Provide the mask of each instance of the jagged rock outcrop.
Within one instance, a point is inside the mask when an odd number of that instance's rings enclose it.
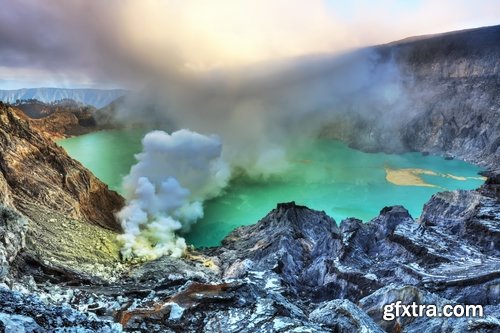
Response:
[[[308,293],[313,300],[320,300],[325,291],[332,287],[320,272],[326,272],[334,254],[339,252],[341,247],[341,235],[336,223],[324,213],[316,212],[303,207],[291,203],[287,204],[280,204],[272,213],[255,225],[239,228],[234,231],[224,239],[223,246],[217,249],[213,254],[221,260],[225,278],[242,278],[251,270],[275,272],[283,278],[293,293],[297,295]]]
[[[57,327],[61,328],[60,331],[69,332],[99,332],[106,333],[121,332],[121,328],[118,324],[108,321],[98,320],[92,313],[84,314],[67,306],[48,306],[36,297],[27,295],[17,292],[0,288],[0,303],[2,306],[0,312],[0,331],[9,333],[20,332],[34,333],[35,332],[54,332]]]
[[[309,320],[322,325],[326,328],[328,328],[335,332],[344,333],[366,331],[364,332],[377,333],[382,333],[383,331],[366,313],[353,303],[351,301],[344,299],[336,299],[320,305],[313,311],[309,315]]]
[[[365,224],[352,217],[338,224],[324,213],[290,203],[281,204],[255,225],[241,227],[232,232],[219,247],[193,252],[183,259],[164,257],[135,267],[123,273],[118,281],[106,284],[77,282],[77,286],[43,284],[35,287],[34,292],[53,306],[64,304],[84,313],[92,313],[109,325],[110,318],[120,323],[125,331],[172,332],[303,332],[382,332],[439,332],[449,330],[460,332],[497,332],[500,328],[500,257],[498,227],[500,222],[499,181],[497,173],[490,173],[487,183],[476,191],[458,191],[438,193],[429,200],[417,222],[402,206],[384,207],[376,218]],[[390,320],[384,318],[384,306],[397,301],[407,304],[434,304],[441,307],[447,304],[479,304],[483,306],[483,317],[418,317],[404,316]],[[66,323],[64,314],[60,319]]]
[[[17,255],[25,246],[25,235],[28,223],[26,219],[15,211],[0,204],[0,283],[10,276],[10,267]]]

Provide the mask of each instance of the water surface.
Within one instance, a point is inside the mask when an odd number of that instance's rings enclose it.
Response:
[[[436,192],[446,190],[478,188],[484,181],[477,173],[482,170],[475,166],[458,160],[449,160],[436,156],[424,156],[419,153],[392,154],[378,153],[366,153],[349,148],[341,142],[329,140],[319,140],[302,147],[296,147],[293,156],[289,156],[290,164],[289,170],[280,176],[266,179],[251,179],[243,176],[233,180],[222,196],[205,202],[205,217],[196,223],[185,237],[188,242],[198,247],[218,245],[223,238],[236,227],[255,223],[264,216],[280,202],[294,201],[298,204],[305,205],[311,208],[324,211],[338,222],[347,217],[356,217],[365,221],[375,217],[384,206],[400,204],[405,206],[413,217],[419,217],[425,202]],[[73,158],[78,160],[111,188],[120,192],[121,179],[135,162],[134,154],[141,151],[141,138],[146,132],[142,130],[122,130],[120,131],[102,131],[68,139],[59,142]]]

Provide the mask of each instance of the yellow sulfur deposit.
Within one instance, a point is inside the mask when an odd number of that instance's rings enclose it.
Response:
[[[424,169],[415,168],[393,169],[387,167],[385,168],[386,174],[386,180],[391,183],[396,185],[403,186],[412,186],[435,187],[440,187],[426,182],[419,175],[429,175],[433,176],[450,178],[456,180],[461,181],[465,181],[469,179],[474,179],[485,180],[485,177],[468,177],[458,176],[450,174],[445,174],[437,173],[433,171]]]
[[[401,169],[392,169],[385,167],[386,175],[386,180],[391,183],[402,186],[415,186],[434,187],[438,186],[431,184],[425,182],[419,175],[423,174],[435,176],[440,175],[430,170],[409,168]]]

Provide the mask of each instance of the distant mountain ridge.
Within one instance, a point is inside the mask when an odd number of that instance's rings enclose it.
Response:
[[[113,89],[109,90],[101,89],[77,89],[55,88],[23,88],[25,89],[9,90],[0,90],[0,101],[7,103],[14,103],[18,100],[22,100],[35,99],[47,103],[65,99],[69,99],[99,108],[101,108],[109,104],[118,98],[125,95],[128,91],[121,89]]]

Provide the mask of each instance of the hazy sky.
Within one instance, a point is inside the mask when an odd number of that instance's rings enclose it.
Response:
[[[500,2],[496,0],[467,1],[463,0],[345,0],[164,0],[1,0],[0,23],[0,89],[45,86],[68,87],[133,87],[136,83],[164,73],[181,72],[189,73],[212,68],[227,68],[264,60],[322,52],[333,52],[366,45],[384,43],[411,36],[500,24]]]

